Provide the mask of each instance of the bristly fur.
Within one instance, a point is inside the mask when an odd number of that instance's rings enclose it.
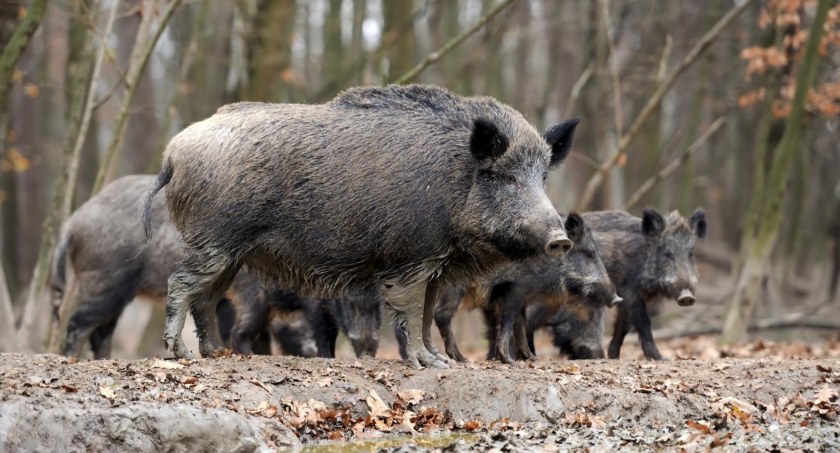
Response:
[[[697,239],[705,235],[705,211],[699,210],[688,220],[674,210],[663,217],[656,209],[646,208],[641,219],[621,211],[606,211],[585,213],[584,218],[594,232],[607,269],[619,295],[625,299],[619,307],[613,336],[609,349],[609,358],[617,358],[625,336],[632,328],[638,331],[645,357],[652,359],[661,359],[661,355],[656,347],[652,334],[650,317],[657,309],[660,301],[677,298],[682,290],[694,291],[697,277],[693,254]]]
[[[165,151],[164,166],[150,194],[171,179],[166,198],[175,223],[189,248],[220,250],[237,263],[244,263],[267,277],[318,296],[340,296],[350,290],[368,290],[371,284],[391,281],[406,283],[438,277],[447,282],[458,283],[488,273],[505,259],[486,234],[487,226],[508,238],[513,236],[491,221],[496,212],[471,212],[488,200],[472,199],[471,184],[476,165],[469,146],[475,124],[493,125],[490,152],[495,158],[489,171],[538,167],[546,168],[551,158],[551,148],[517,111],[490,98],[464,98],[430,85],[350,88],[325,105],[241,103],[220,108],[215,116],[191,126],[174,138]],[[419,223],[413,221],[419,212],[431,214]],[[541,174],[522,177],[543,178]]]

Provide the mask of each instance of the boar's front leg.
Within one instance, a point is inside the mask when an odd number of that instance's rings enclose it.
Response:
[[[188,309],[193,316],[199,339],[201,356],[212,357],[215,351],[223,349],[215,318],[215,306],[229,287],[238,268],[232,259],[217,251],[200,251],[188,247],[184,259],[169,278],[169,288],[166,309],[166,321],[164,333],[165,346],[178,358],[190,358],[191,354],[183,341],[182,334]]]
[[[382,294],[386,307],[394,311],[395,322],[404,329],[406,336],[406,360],[413,367],[419,369],[425,367],[448,368],[448,364],[427,349],[423,339],[426,298],[426,289],[427,285],[425,281],[421,281],[408,284],[383,285]]]

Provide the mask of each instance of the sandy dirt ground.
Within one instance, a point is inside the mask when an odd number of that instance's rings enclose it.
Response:
[[[307,359],[284,357],[227,357],[180,362],[162,359],[82,361],[51,355],[0,354],[0,451],[253,451],[283,449],[311,451],[438,450],[556,451],[583,448],[593,451],[644,450],[703,451],[709,448],[830,451],[840,451],[840,422],[837,417],[840,382],[840,342],[831,339],[817,344],[757,342],[719,350],[711,339],[695,337],[661,344],[674,360],[657,363],[630,358],[616,361],[568,361],[555,357],[517,366],[481,361],[455,365],[449,370],[413,370],[394,359]]]

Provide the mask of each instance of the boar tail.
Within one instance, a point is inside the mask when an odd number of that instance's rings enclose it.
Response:
[[[148,192],[143,196],[140,215],[144,230],[146,240],[143,249],[147,245],[151,238],[152,234],[152,204],[155,194],[171,181],[173,173],[173,167],[170,159],[166,158],[163,163],[162,167],[156,179],[154,184]]]
[[[72,236],[70,232],[67,232],[62,235],[54,253],[50,283],[53,290],[54,291],[59,294],[63,294],[66,283],[66,257],[68,249],[72,240]]]

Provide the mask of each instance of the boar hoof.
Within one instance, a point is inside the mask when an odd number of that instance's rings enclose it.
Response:
[[[425,367],[432,368],[450,368],[447,362],[441,360],[435,355],[424,348],[418,351],[409,351],[407,360],[411,366],[417,369],[421,369]]]
[[[182,338],[166,338],[165,336],[164,341],[166,349],[171,351],[176,358],[181,359],[193,359],[193,355],[186,346]]]

